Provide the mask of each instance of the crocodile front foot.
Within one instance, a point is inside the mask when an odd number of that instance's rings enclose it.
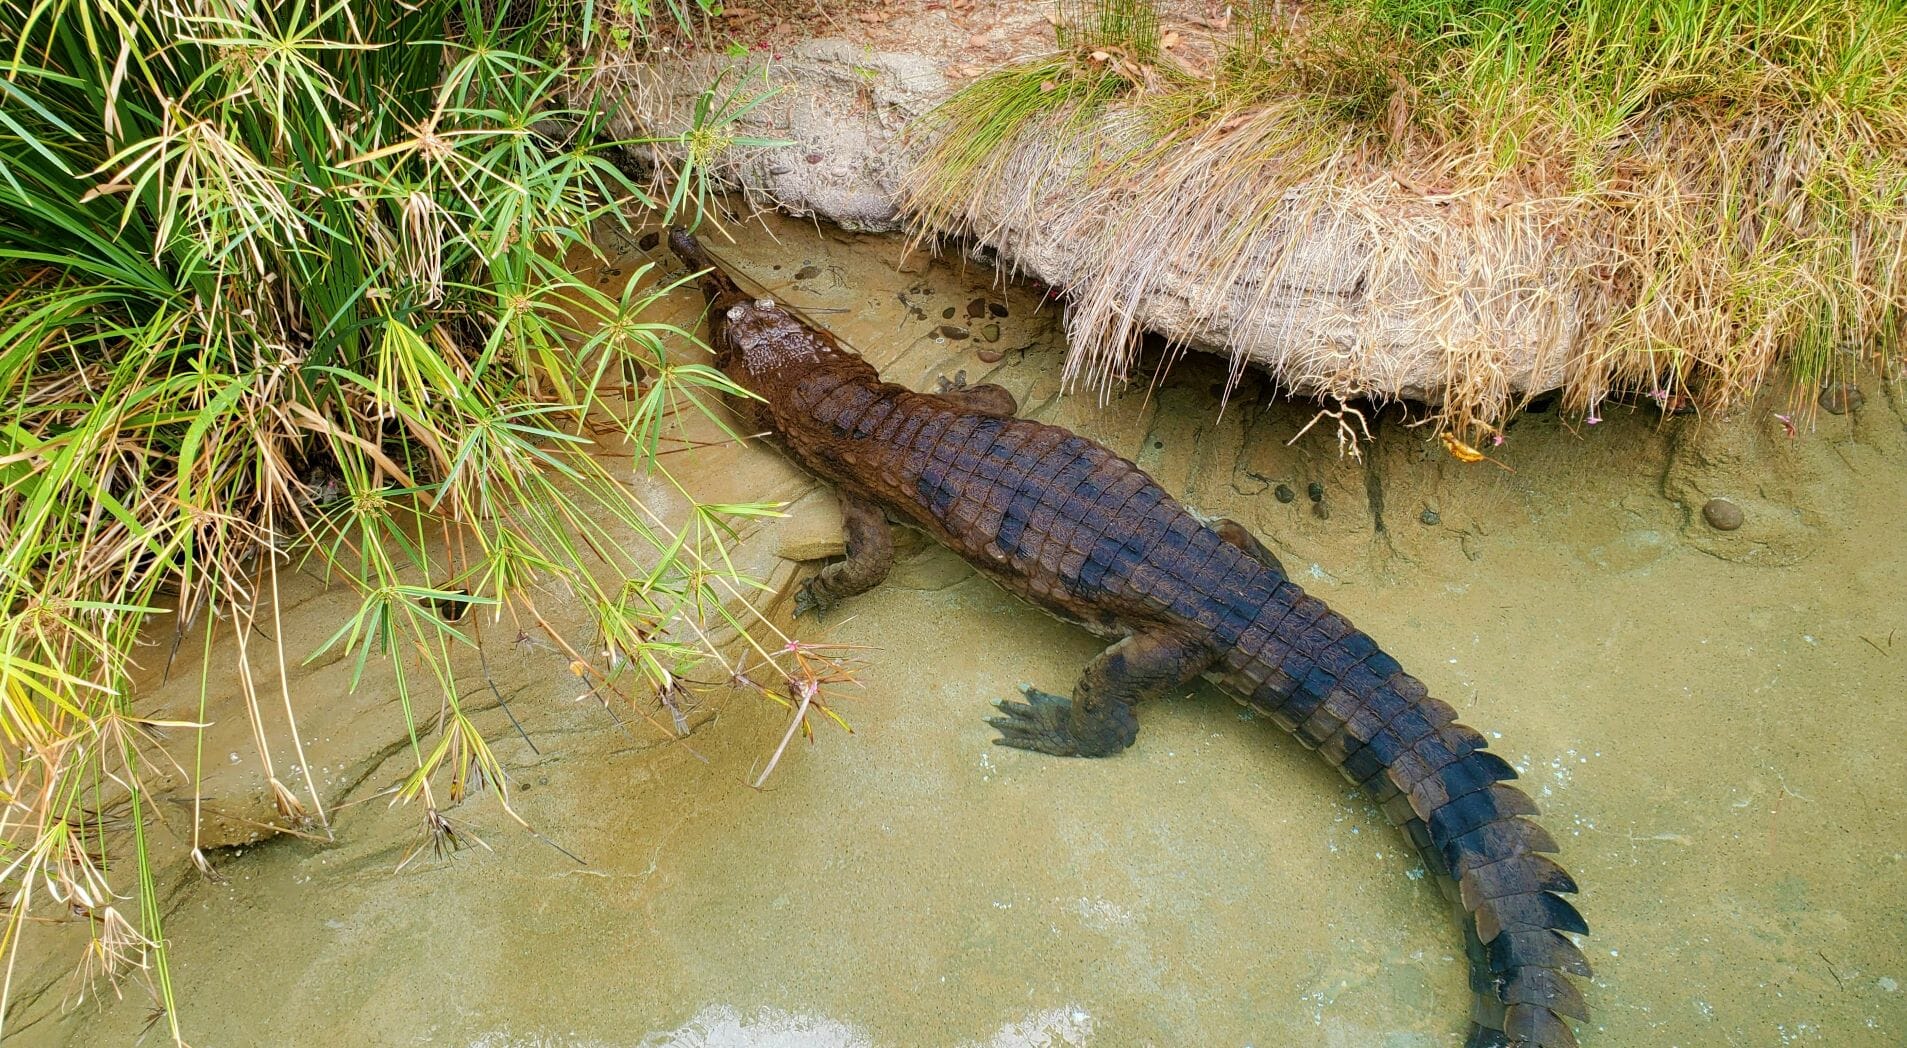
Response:
[[[812,615],[815,622],[821,622],[835,602],[823,596],[815,585],[815,578],[811,577],[802,584],[795,595],[792,618],[798,620],[807,615]]]

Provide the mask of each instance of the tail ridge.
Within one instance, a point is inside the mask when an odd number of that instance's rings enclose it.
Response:
[[[1251,705],[1317,751],[1360,787],[1410,839],[1460,914],[1476,1000],[1467,1048],[1577,1048],[1570,1020],[1586,1021],[1587,1005],[1571,977],[1589,977],[1589,961],[1568,935],[1588,932],[1587,922],[1564,896],[1578,891],[1576,881],[1549,856],[1559,850],[1556,840],[1531,818],[1539,813],[1534,801],[1510,783],[1519,775],[1476,730],[1457,721],[1455,712],[1340,616],[1301,594],[1284,603],[1283,621],[1267,629],[1255,623],[1241,636],[1241,650],[1227,658],[1227,680]]]

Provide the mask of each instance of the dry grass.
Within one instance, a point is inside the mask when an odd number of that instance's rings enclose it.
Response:
[[[1907,11],[1825,3],[1761,4],[1599,0],[1514,7],[1353,0],[1293,14],[1270,4],[1249,9],[1205,48],[1149,49],[1157,24],[1124,49],[1100,36],[979,80],[936,111],[904,194],[923,231],[979,237],[1020,259],[1056,260],[1071,297],[1069,380],[1102,389],[1129,376],[1142,328],[1231,349],[1238,366],[1256,358],[1301,392],[1334,398],[1408,396],[1434,405],[1440,425],[1470,440],[1497,428],[1530,394],[1561,386],[1568,406],[1592,419],[1606,397],[1637,394],[1725,410],[1785,371],[1799,399],[1898,346],[1907,286]]]

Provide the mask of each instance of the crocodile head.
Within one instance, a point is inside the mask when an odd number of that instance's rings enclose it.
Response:
[[[670,247],[690,268],[702,271],[700,283],[710,307],[708,343],[716,354],[716,366],[745,389],[762,394],[774,374],[786,367],[811,364],[829,353],[841,351],[833,339],[802,321],[770,298],[748,296],[705,253],[694,236],[681,229],[670,230]]]
[[[710,345],[716,352],[718,367],[743,386],[760,393],[760,385],[785,368],[814,364],[835,349],[832,342],[768,297],[715,303],[710,319]]]

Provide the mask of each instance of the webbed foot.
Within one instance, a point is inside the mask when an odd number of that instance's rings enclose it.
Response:
[[[950,379],[944,375],[938,377],[936,388],[936,393],[943,395],[968,389],[966,371],[962,368]]]
[[[1028,685],[1021,685],[1019,690],[1027,699],[1025,703],[1003,700],[994,703],[1004,716],[988,718],[988,723],[1000,731],[1000,737],[993,740],[995,744],[1063,756],[1078,755],[1078,750],[1069,731],[1071,700],[1035,689]]]

